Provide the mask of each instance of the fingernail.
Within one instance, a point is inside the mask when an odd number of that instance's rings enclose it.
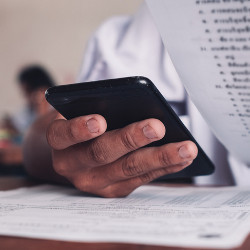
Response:
[[[155,132],[152,128],[151,126],[147,125],[144,127],[143,128],[143,132],[145,136],[149,139],[154,139],[158,138],[157,134]]]
[[[99,132],[99,123],[94,119],[92,118],[86,122],[86,125],[88,129],[91,133],[95,133]]]
[[[179,164],[182,166],[184,166],[189,165],[193,162],[191,161],[187,161]]]
[[[181,146],[179,150],[179,155],[180,157],[186,159],[184,158],[189,158],[191,156],[189,151],[188,150],[186,146]]]

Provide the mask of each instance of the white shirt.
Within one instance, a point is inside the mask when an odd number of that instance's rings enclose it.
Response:
[[[137,13],[133,16],[120,16],[114,17],[108,20],[100,26],[90,39],[86,50],[78,80],[80,82],[140,75],[145,76],[152,80],[157,87],[170,104],[179,103],[187,104],[188,116],[181,118],[188,127],[195,138],[214,163],[216,167],[215,173],[209,176],[201,177],[196,177],[196,182],[200,184],[227,185],[237,184],[240,185],[250,185],[250,170],[247,166],[230,156],[231,168],[229,167],[227,159],[227,152],[224,148],[212,134],[206,123],[201,116],[186,94],[182,84],[174,68],[170,58],[162,43],[159,33],[156,28],[147,9],[144,3]],[[177,104],[176,112],[179,112]]]
[[[22,109],[16,114],[12,117],[12,121],[15,127],[16,129],[17,127],[18,132],[23,135],[27,130],[30,126],[35,120],[37,117],[37,116],[36,112],[28,107],[26,107]]]

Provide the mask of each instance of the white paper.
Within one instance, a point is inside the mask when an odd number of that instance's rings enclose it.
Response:
[[[174,246],[222,248],[236,247],[242,243],[250,231],[250,189],[233,187],[223,188],[178,188],[151,186],[144,186],[139,188],[126,198],[107,199],[86,195],[72,188],[65,188],[60,186],[42,185],[31,188],[23,188],[16,190],[0,192],[0,235],[7,235],[57,240],[87,242],[116,242]]]
[[[236,156],[245,163],[250,163],[250,0],[146,0],[160,32],[166,47],[172,59],[174,65],[180,77],[193,101],[216,135],[232,154]]]

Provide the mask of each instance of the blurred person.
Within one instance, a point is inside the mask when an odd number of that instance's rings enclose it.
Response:
[[[24,107],[16,115],[12,116],[6,115],[1,119],[0,124],[0,163],[10,165],[16,165],[22,163],[22,154],[21,150],[22,138],[24,134],[32,123],[36,118],[47,113],[50,108],[44,96],[44,93],[47,88],[54,86],[54,82],[52,78],[48,72],[42,67],[38,65],[32,65],[24,68],[18,73],[17,80],[21,92],[25,99],[26,103]]]
[[[14,127],[21,133],[24,133],[30,125],[37,117],[46,113],[49,111],[49,106],[44,96],[46,89],[55,85],[53,80],[50,74],[42,67],[38,65],[33,65],[35,66],[30,66],[26,67],[20,71],[17,78],[20,89],[26,101],[26,106],[15,116],[12,119]]]
[[[29,174],[40,179],[55,181],[62,183],[71,183],[80,190],[106,197],[119,197],[127,195],[140,186],[165,175],[179,171],[191,164],[197,155],[197,148],[192,142],[188,141],[167,144],[159,147],[142,148],[148,144],[162,138],[167,130],[159,120],[149,119],[131,124],[121,129],[106,132],[107,125],[104,117],[97,114],[91,114],[67,121],[56,112],[51,112],[35,122],[29,131],[25,141],[24,154],[25,165]],[[212,176],[202,177],[200,183],[218,185],[249,185],[250,171],[245,164],[238,164],[239,160],[231,161],[230,167],[227,160],[228,153],[212,134],[186,94],[169,56],[163,45],[159,34],[145,5],[132,17],[124,16],[111,18],[98,28],[89,41],[78,80],[82,82],[135,75],[143,75],[151,79],[169,102],[179,116],[181,116],[205,151],[216,165],[216,171]]]

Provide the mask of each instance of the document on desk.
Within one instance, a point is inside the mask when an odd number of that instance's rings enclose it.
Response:
[[[43,185],[35,187],[18,189],[11,191],[0,191],[0,235],[5,235],[56,240],[86,242],[111,242],[134,243],[157,245],[215,248],[225,248],[236,247],[242,243],[250,231],[250,189],[237,187],[219,188],[180,188],[153,186],[149,185],[140,187],[126,198],[105,199],[84,194],[72,188],[48,185]]]
[[[175,67],[183,83],[192,100],[203,116],[215,134],[231,153],[246,163],[250,163],[250,156],[249,152],[250,146],[250,0],[177,0],[146,0],[165,45],[169,53]]]

